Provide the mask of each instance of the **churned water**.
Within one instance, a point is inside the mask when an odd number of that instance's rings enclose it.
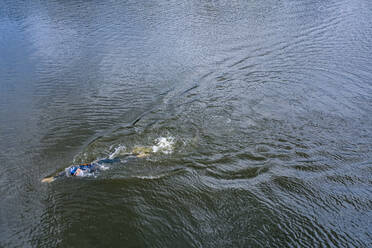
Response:
[[[132,1],[0,0],[0,247],[372,247],[372,2],[368,0],[281,0],[247,1],[205,0],[178,1],[174,0]],[[40,182],[43,177],[57,173],[73,163],[90,162],[99,158],[123,156],[121,163],[109,165],[93,177],[59,179],[49,185]],[[150,156],[126,160],[126,154],[139,147],[150,148]]]

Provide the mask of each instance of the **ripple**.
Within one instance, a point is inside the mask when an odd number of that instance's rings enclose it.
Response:
[[[350,1],[187,1],[128,1],[124,2],[48,1],[41,3],[4,0],[0,2],[0,117],[0,155],[3,169],[0,178],[1,205],[0,218],[0,246],[73,247],[112,246],[169,247],[176,246],[209,247],[306,246],[367,247],[372,237],[368,232],[371,206],[371,100],[371,5],[368,0]],[[60,170],[73,163],[86,162],[109,156],[121,156],[124,160],[93,178],[66,178],[49,185],[40,185],[40,178]],[[152,148],[151,156],[129,159],[128,154],[135,147]]]

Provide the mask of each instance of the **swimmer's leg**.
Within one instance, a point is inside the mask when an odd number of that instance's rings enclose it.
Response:
[[[151,147],[135,147],[134,149],[133,147],[132,154],[139,158],[143,158],[149,156],[153,151]]]

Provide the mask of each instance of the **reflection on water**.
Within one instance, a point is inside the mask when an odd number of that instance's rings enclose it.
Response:
[[[372,57],[372,5],[368,0],[344,1],[173,1],[72,1],[4,1],[0,5],[0,157],[2,172],[0,176],[0,246],[70,247],[137,246],[165,247],[176,246],[199,247],[298,246],[370,247],[371,234],[372,110]],[[152,148],[150,156],[125,161],[102,172],[95,178],[66,178],[47,185],[39,183],[43,177],[62,170],[71,163],[88,162],[143,146]]]

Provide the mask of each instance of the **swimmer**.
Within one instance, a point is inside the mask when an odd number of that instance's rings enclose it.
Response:
[[[81,177],[89,173],[93,173],[100,170],[102,168],[103,164],[120,162],[120,158],[109,159],[105,158],[107,159],[103,159],[95,161],[91,163],[80,164],[78,165],[73,165],[68,167],[63,171],[54,176],[43,178],[41,182],[45,183],[43,182],[49,183],[60,177],[69,176],[74,176]]]
[[[81,177],[89,173],[93,173],[100,170],[102,168],[103,164],[108,164],[117,163],[121,161],[120,158],[117,157],[112,159],[108,158],[97,160],[91,163],[80,164],[78,165],[73,165],[68,167],[63,171],[54,176],[48,177],[45,178],[41,180],[41,182],[46,183],[50,183],[57,179],[57,178],[67,176],[74,176]],[[133,155],[139,158],[143,158],[149,156],[153,151],[151,147],[135,147],[129,155]]]

